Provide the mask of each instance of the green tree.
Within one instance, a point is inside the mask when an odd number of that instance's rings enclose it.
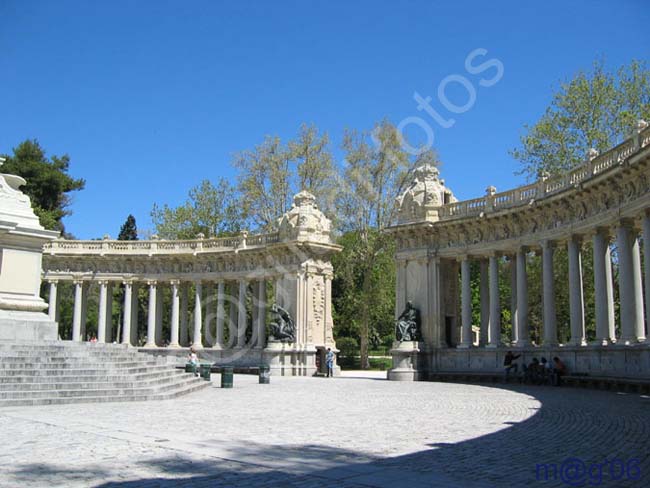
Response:
[[[342,229],[349,232],[355,232],[358,240],[355,244],[353,266],[358,267],[354,272],[359,280],[358,305],[356,312],[358,317],[360,346],[361,367],[365,369],[369,367],[368,352],[372,318],[372,313],[379,291],[376,285],[376,277],[379,261],[392,254],[394,243],[392,236],[382,231],[396,220],[396,198],[403,189],[408,179],[408,171],[413,164],[402,147],[402,139],[396,128],[389,121],[385,120],[376,125],[371,133],[359,133],[355,131],[346,131],[343,143],[347,165],[345,169],[337,204]],[[434,159],[434,153],[426,152],[419,157],[415,164]]]
[[[35,139],[33,140],[26,140],[13,149],[13,155],[2,155],[6,160],[2,167],[3,172],[24,177],[27,183],[22,189],[30,198],[35,212],[44,227],[51,230],[65,231],[62,218],[72,213],[69,208],[71,201],[70,192],[83,189],[85,185],[84,179],[75,179],[68,174],[70,159],[68,155],[46,157],[45,151]]]
[[[201,232],[207,237],[214,237],[234,234],[240,230],[242,222],[242,217],[236,197],[235,190],[225,179],[221,178],[216,186],[208,180],[204,180],[197,186],[190,189],[187,201],[179,207],[173,208],[165,204],[161,206],[154,204],[151,215],[157,233],[161,238],[170,239],[193,239]]]
[[[297,138],[284,145],[278,136],[267,136],[263,142],[250,150],[245,150],[235,155],[233,164],[239,171],[237,188],[240,195],[241,207],[251,227],[269,230],[274,229],[278,218],[290,209],[292,196],[300,190],[306,190],[315,195],[321,209],[331,217],[331,213],[335,184],[335,170],[332,160],[327,134],[320,134],[316,127],[303,124]]]
[[[616,73],[607,72],[602,61],[596,61],[589,72],[581,71],[566,83],[562,83],[542,117],[532,126],[525,125],[525,132],[521,139],[521,145],[511,151],[511,155],[521,163],[520,173],[533,180],[543,173],[556,174],[574,167],[584,161],[588,150],[594,148],[601,152],[608,150],[630,135],[636,119],[650,119],[650,71],[642,61],[633,61],[628,65],[621,66]]]
[[[134,241],[138,239],[138,235],[137,230],[136,221],[134,216],[130,214],[127,218],[125,222],[120,229],[118,240]]]

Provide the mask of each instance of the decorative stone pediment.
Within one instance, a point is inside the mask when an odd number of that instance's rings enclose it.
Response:
[[[327,243],[331,242],[330,238],[331,222],[318,208],[314,195],[306,191],[302,191],[294,196],[292,208],[279,219],[278,223],[280,239],[284,241],[290,240],[324,242]]]
[[[403,223],[427,221],[436,222],[439,218],[438,209],[446,204],[455,202],[457,201],[452,192],[444,184],[444,180],[439,179],[439,170],[434,166],[429,164],[425,164],[414,169],[412,173],[412,181],[406,190],[398,198],[399,211],[398,212],[398,222]]]

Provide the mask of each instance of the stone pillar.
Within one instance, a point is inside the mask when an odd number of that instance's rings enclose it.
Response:
[[[612,343],[616,343],[616,326],[614,302],[614,291],[613,278],[611,254],[611,249],[608,241],[606,248],[606,257],[605,264],[606,278],[607,298],[609,314],[609,338]]]
[[[480,264],[480,340],[479,342],[481,346],[486,346],[490,341],[489,319],[490,313],[490,293],[488,271],[488,260],[481,259]]]
[[[204,333],[205,345],[209,347],[213,346],[216,341],[212,332],[215,321],[215,313],[214,290],[213,283],[208,282],[205,286],[205,306],[204,329]]]
[[[247,315],[246,314],[246,298],[248,283],[244,280],[239,280],[238,307],[237,336],[236,347],[244,347],[246,340]]]
[[[192,347],[199,349],[203,348],[202,340],[201,336],[202,322],[202,283],[198,280],[195,284],[195,297],[194,320],[193,342]]]
[[[628,345],[638,343],[638,331],[643,329],[643,312],[642,305],[637,302],[641,295],[640,284],[640,269],[636,273],[634,265],[639,263],[638,254],[639,250],[638,239],[631,222],[623,221],[617,231],[617,240],[619,256],[619,282],[621,329],[621,344]]]
[[[510,279],[511,301],[511,343],[515,345],[518,341],[518,325],[517,294],[517,265],[516,254],[509,257],[510,263]]]
[[[569,344],[575,346],[580,346],[585,345],[584,301],[583,294],[583,285],[581,263],[581,241],[579,237],[573,236],[568,242],[569,289],[570,320],[571,336]]]
[[[117,335],[118,331],[117,330],[113,331],[114,327],[112,314],[113,306],[113,285],[112,281],[108,281],[107,288],[107,296],[106,319],[106,342],[110,343],[118,339]]]
[[[470,269],[470,262],[468,257],[464,256],[461,261],[461,341],[460,348],[468,348],[472,346],[472,330],[471,326],[472,318],[472,301],[471,292]]]
[[[488,347],[494,348],[500,346],[501,334],[501,314],[500,305],[499,282],[499,258],[496,254],[489,257],[489,331],[490,329]]]
[[[406,274],[406,268],[407,262],[403,260],[397,260],[396,285],[396,302],[395,319],[397,319],[404,310],[406,306],[406,295],[407,291]]]
[[[122,336],[121,339],[122,344],[131,344],[131,329],[133,296],[133,291],[132,282],[128,280],[123,281],[124,289],[123,318]]]
[[[97,338],[98,343],[106,343],[106,326],[108,293],[108,282],[105,280],[101,280],[98,282],[99,286],[99,303],[98,318],[97,331],[98,331]]]
[[[145,347],[156,347],[155,337],[157,320],[156,316],[157,308],[157,281],[148,281],[149,289],[148,311],[147,324],[147,335]]]
[[[83,293],[83,281],[79,280],[74,280],[75,293],[74,298],[73,322],[72,333],[72,341],[81,341],[81,327],[82,315]]]
[[[644,319],[643,294],[642,283],[643,281],[642,276],[641,265],[640,246],[638,237],[635,233],[632,243],[632,262],[633,268],[635,300],[636,305],[635,310],[635,335],[637,342],[644,343],[646,338]]]
[[[256,339],[255,348],[258,349],[263,349],[266,344],[266,325],[265,321],[266,315],[266,281],[262,279],[257,282],[257,290],[256,295],[258,303],[254,304],[257,311],[256,313],[255,334]]]
[[[542,242],[542,275],[543,297],[543,323],[544,329],[543,340],[544,346],[555,346],[558,344],[557,331],[556,305],[554,285],[554,270],[553,266],[554,248],[554,243],[546,240]]]
[[[139,346],[139,287],[140,287],[139,283],[134,281],[132,284],[132,291],[131,314],[131,336],[130,343],[135,346]]]
[[[189,346],[190,342],[189,340],[188,319],[188,282],[180,282],[180,312],[179,316],[180,326],[180,334],[179,341],[181,346],[185,347]]]
[[[227,346],[229,348],[235,347],[237,343],[238,315],[238,301],[235,301],[235,296],[237,296],[238,292],[237,286],[235,282],[230,282],[228,286],[230,295],[229,304],[229,311],[228,322],[229,338]]]
[[[643,219],[643,229],[644,263],[645,294],[646,330],[650,329],[650,214],[646,213]]]
[[[157,288],[156,305],[156,314],[155,333],[155,337],[154,341],[158,346],[162,346],[164,342],[163,335],[163,305],[164,301],[163,288],[163,283],[161,282]]]
[[[592,345],[608,345],[610,342],[610,331],[612,327],[610,323],[610,318],[613,317],[613,299],[610,303],[609,297],[612,289],[611,280],[608,284],[608,274],[607,269],[611,270],[611,265],[608,238],[604,231],[599,229],[593,236],[594,274],[595,308],[596,340]]]
[[[50,280],[49,283],[49,301],[48,314],[49,318],[53,321],[57,321],[58,305],[58,280]]]
[[[517,283],[517,326],[518,336],[516,346],[523,347],[530,345],[529,335],[528,312],[527,270],[526,265],[527,249],[521,248],[517,253],[516,257],[517,263],[516,269]]]
[[[219,280],[217,288],[217,297],[216,320],[216,337],[214,347],[219,349],[223,348],[224,344],[224,333],[225,311],[224,307],[225,289],[225,283]]]
[[[81,341],[86,340],[87,313],[88,305],[88,297],[90,285],[90,282],[84,281],[82,288],[82,295],[81,318]]]
[[[171,280],[172,304],[171,318],[170,331],[170,343],[169,347],[173,347],[175,348],[180,347],[179,340],[180,305],[179,286],[179,280]]]

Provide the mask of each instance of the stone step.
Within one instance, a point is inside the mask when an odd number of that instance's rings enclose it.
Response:
[[[51,369],[6,369],[2,371],[4,376],[22,375],[29,376],[70,376],[93,375],[100,375],[108,373],[114,373],[128,374],[143,373],[153,371],[161,371],[171,367],[167,365],[152,365],[150,366],[145,366],[121,368],[117,367],[110,368],[106,367],[97,368]]]
[[[133,374],[106,374],[70,376],[37,376],[33,375],[25,376],[18,375],[12,376],[0,377],[0,389],[4,389],[2,385],[9,384],[54,384],[80,382],[107,381],[127,381],[131,380],[136,381],[154,378],[160,378],[181,375],[185,374],[183,370],[175,369],[159,370],[149,372]]]
[[[137,401],[165,400],[175,398],[210,387],[211,383],[197,378],[193,378],[191,383],[184,384],[173,389],[168,390],[163,393],[149,394],[140,394],[136,393],[117,397],[102,396],[62,397],[56,397],[29,399],[6,399],[0,400],[0,407],[21,406],[51,405],[56,404],[68,404],[87,403]]]
[[[103,362],[94,360],[90,361],[77,360],[61,362],[20,362],[0,363],[0,376],[5,371],[19,369],[30,369],[37,370],[48,369],[52,370],[65,369],[78,369],[82,366],[86,369],[101,369],[103,368],[110,369],[136,367],[157,366],[162,364],[150,359],[138,358],[137,360],[118,362]]]
[[[182,372],[178,372],[174,374],[161,376],[153,376],[141,379],[137,378],[125,377],[121,380],[111,379],[104,379],[98,380],[92,377],[86,380],[62,382],[24,382],[0,383],[0,392],[19,391],[54,390],[61,389],[78,389],[87,390],[95,388],[102,389],[113,387],[121,389],[130,388],[146,387],[154,385],[169,384],[193,377]]]
[[[182,377],[174,380],[152,385],[138,385],[134,387],[118,387],[113,383],[102,384],[96,383],[92,383],[90,388],[76,388],[36,390],[0,391],[0,400],[7,399],[25,399],[48,398],[89,396],[93,397],[106,396],[126,396],[138,394],[147,395],[151,395],[164,392],[178,387],[196,379],[195,377]]]

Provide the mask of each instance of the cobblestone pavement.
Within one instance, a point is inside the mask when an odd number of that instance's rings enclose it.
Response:
[[[332,379],[273,377],[270,385],[257,385],[257,377],[237,375],[233,390],[220,390],[218,375],[213,377],[213,387],[181,399],[160,402],[0,408],[0,487],[102,486],[117,487],[189,486],[194,487],[393,487],[650,486],[650,398],[636,395],[552,387],[525,387],[507,388],[439,383],[403,383],[383,381],[365,373]],[[578,459],[573,467],[562,463],[568,458]],[[581,474],[581,460],[590,471]]]

